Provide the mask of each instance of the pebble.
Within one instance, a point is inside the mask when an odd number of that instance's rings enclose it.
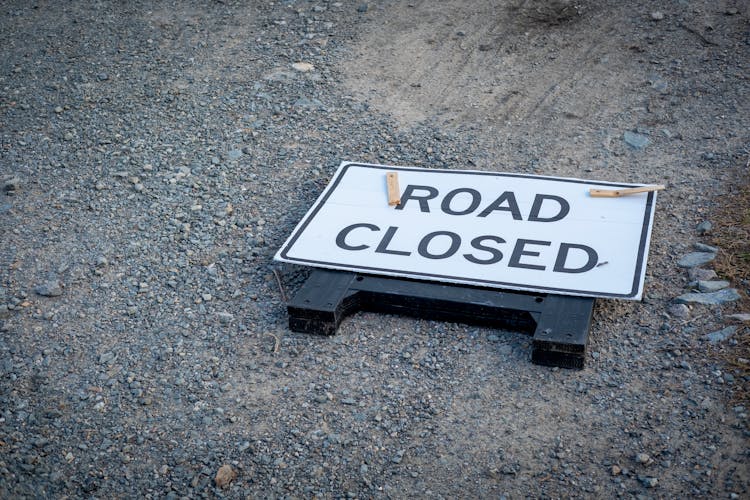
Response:
[[[105,352],[100,355],[98,359],[98,363],[101,364],[107,364],[115,360],[117,358],[116,357],[115,353],[111,352]]]
[[[690,268],[697,267],[701,265],[705,264],[714,260],[717,254],[713,252],[694,252],[684,255],[678,262],[677,266],[684,268]]]
[[[644,453],[637,453],[635,457],[635,461],[641,464],[648,464],[653,462],[651,458],[648,454]]]
[[[35,287],[34,290],[36,294],[41,296],[48,297],[55,297],[63,295],[62,283],[58,280],[54,279],[45,282]]]
[[[642,134],[630,131],[626,131],[623,135],[623,139],[628,145],[637,150],[641,150],[645,148],[649,143],[648,137]]]
[[[717,253],[719,249],[717,247],[697,242],[699,243],[694,243],[694,248],[699,251],[702,252]]]
[[[750,320],[750,313],[735,313],[737,314],[732,314],[728,316],[729,318],[744,322],[749,322]]]
[[[317,109],[321,109],[325,106],[323,104],[320,100],[313,98],[301,97],[295,101],[293,105],[295,108],[299,108],[312,110]]]
[[[237,474],[230,464],[225,464],[220,467],[217,472],[215,476],[214,481],[217,487],[222,488],[226,488],[237,476]]]
[[[697,286],[700,292],[715,292],[729,287],[730,283],[729,281],[722,280],[718,280],[706,281],[700,280],[697,282]]]
[[[655,11],[651,13],[651,19],[657,21],[663,20],[665,16],[664,15],[661,11]]]
[[[712,280],[718,277],[715,271],[711,269],[707,269],[695,267],[688,270],[688,276],[691,281],[707,281]]]
[[[702,221],[696,228],[699,235],[705,235],[709,234],[712,230],[713,226],[711,222],[709,221]]]
[[[642,484],[647,488],[653,488],[657,486],[658,484],[658,479],[655,477],[641,477],[643,478],[639,478]]]
[[[221,324],[227,324],[231,323],[234,318],[234,315],[228,312],[220,312],[216,313],[216,315],[219,320]]]
[[[314,67],[311,63],[305,62],[297,62],[292,64],[292,68],[297,71],[302,72],[308,72],[313,71]]]
[[[3,182],[3,191],[7,193],[12,193],[18,191],[20,188],[21,182],[18,177],[13,177],[8,179]]]
[[[244,153],[243,153],[242,149],[232,149],[234,150],[230,150],[227,154],[228,159],[234,161],[238,160],[242,157]]]
[[[368,4],[366,3],[361,3],[357,8],[357,12],[362,13],[366,13],[368,10]]]
[[[662,93],[666,93],[668,89],[668,82],[663,79],[657,75],[654,75],[650,80],[652,88]],[[669,135],[665,134],[668,138],[669,138]]]
[[[737,326],[732,325],[722,329],[705,335],[704,339],[708,340],[710,343],[715,344],[726,340],[732,336],[737,330]]]
[[[726,288],[717,292],[705,293],[690,293],[681,295],[675,299],[676,302],[685,304],[690,303],[694,303],[708,305],[719,305],[735,301],[741,298],[738,292],[732,288]]]
[[[680,303],[678,304],[672,304],[669,306],[667,311],[672,317],[680,319],[687,319],[690,315],[690,310],[688,306],[684,304]]]

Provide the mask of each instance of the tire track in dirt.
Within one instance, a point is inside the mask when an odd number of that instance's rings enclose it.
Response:
[[[423,2],[412,5],[410,17],[396,15],[381,22],[389,29],[371,31],[367,34],[346,72],[350,76],[347,83],[354,90],[368,95],[375,106],[390,113],[405,127],[428,120],[435,120],[442,125],[473,123],[479,125],[536,119],[547,122],[549,114],[573,116],[590,113],[619,93],[625,83],[616,77],[622,69],[607,61],[615,58],[620,47],[613,40],[616,29],[611,18],[599,13],[574,25],[561,27],[532,24],[521,14],[495,2],[475,2],[468,6],[459,2],[435,4]],[[561,102],[569,102],[578,112],[557,109]],[[530,72],[526,60],[534,61]]]

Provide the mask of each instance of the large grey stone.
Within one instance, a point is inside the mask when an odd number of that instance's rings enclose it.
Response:
[[[681,295],[674,300],[678,303],[694,303],[708,305],[719,305],[738,300],[740,296],[736,289],[730,288],[726,288],[717,292],[707,293],[690,293]]]
[[[712,261],[716,257],[716,253],[712,252],[692,252],[682,257],[678,262],[678,266],[684,268],[693,268]]]

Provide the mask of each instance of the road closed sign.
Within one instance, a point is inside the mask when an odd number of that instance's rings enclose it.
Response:
[[[571,295],[640,300],[642,293],[656,197],[656,192],[645,192],[616,197],[591,197],[590,190],[627,190],[638,185],[505,173],[414,168],[352,163],[342,163],[329,184],[277,253],[274,260],[296,264],[365,273],[507,289]],[[400,202],[390,205],[386,178],[389,173],[397,173]]]

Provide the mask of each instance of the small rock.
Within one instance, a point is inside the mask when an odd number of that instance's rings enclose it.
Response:
[[[712,223],[709,221],[703,221],[696,228],[699,235],[705,235],[710,233],[712,229]]]
[[[643,485],[647,488],[652,488],[656,487],[658,483],[658,479],[654,477],[641,477],[643,478],[639,478]]]
[[[697,267],[706,263],[713,261],[717,254],[713,252],[694,252],[686,255],[681,258],[678,263],[678,266],[684,268],[690,268]]]
[[[715,271],[710,269],[705,269],[695,267],[697,268],[690,268],[688,272],[688,276],[691,281],[706,281],[716,279],[717,275]]]
[[[227,154],[228,159],[234,161],[238,160],[242,157],[243,153],[244,152],[240,149],[232,149],[234,150],[230,150]]]
[[[701,243],[695,243],[694,246],[695,249],[701,252],[717,253],[719,249],[716,247],[708,245]]]
[[[673,304],[668,307],[668,312],[672,317],[680,319],[687,319],[690,314],[690,310],[688,306],[684,304],[680,303],[681,304]]]
[[[62,285],[59,280],[51,280],[46,282],[35,287],[35,293],[41,296],[48,297],[54,297],[59,296],[63,294]]]
[[[219,320],[222,324],[229,324],[234,319],[234,315],[228,312],[219,312],[215,314]]]
[[[706,281],[700,280],[697,284],[698,288],[700,292],[715,292],[729,287],[730,283],[729,281],[719,280],[710,281]]]
[[[648,454],[644,453],[638,453],[635,457],[635,461],[641,464],[648,464],[653,462],[651,458]]]
[[[219,468],[214,479],[216,486],[220,488],[224,488],[228,486],[237,476],[237,474],[234,470],[229,464],[225,464]]]
[[[707,340],[711,343],[714,344],[724,341],[733,335],[737,329],[737,326],[729,326],[725,328],[708,334],[703,337]]]
[[[111,352],[105,352],[100,355],[98,361],[99,364],[107,364],[115,360],[117,358],[116,357],[115,353]]]
[[[109,76],[107,73],[103,72],[97,74],[97,79],[100,81],[105,81],[109,80]]]
[[[627,144],[635,149],[640,150],[644,149],[649,143],[648,137],[642,134],[640,134],[635,132],[627,131],[623,135],[623,139]]]
[[[736,313],[738,314],[733,314],[729,315],[729,318],[744,322],[750,322],[750,313]]]
[[[361,3],[357,8],[357,12],[362,13],[366,13],[368,10],[368,4],[366,3]]]
[[[63,112],[63,108],[60,106],[58,106],[54,108],[54,112],[58,114],[62,113]]]
[[[308,72],[313,71],[314,67],[311,63],[303,62],[297,62],[292,64],[292,68],[300,72]]]
[[[650,16],[652,20],[657,21],[663,20],[665,16],[664,15],[661,11],[653,11]]]
[[[106,267],[109,263],[108,259],[105,256],[101,255],[96,258],[95,262],[95,266],[99,268],[104,267]]]
[[[727,10],[726,8],[725,14],[730,16],[735,15],[737,15],[739,12],[740,11],[736,8],[728,8]]]
[[[735,301],[741,299],[739,294],[734,288],[726,288],[717,292],[707,293],[690,293],[681,295],[674,300],[678,303],[695,303],[707,305],[719,305]]]
[[[622,471],[621,467],[620,467],[617,465],[612,465],[611,468],[611,475],[614,476],[620,475]]]
[[[391,461],[396,464],[400,464],[402,461],[403,457],[405,453],[405,450],[399,450],[392,459]]]
[[[293,105],[296,108],[311,109],[320,109],[324,107],[323,103],[319,99],[302,97],[295,101]]]
[[[3,182],[3,192],[10,193],[15,192],[19,190],[21,183],[20,179],[17,177],[13,177]]]
[[[668,89],[668,82],[667,82],[657,75],[654,75],[650,80],[651,86],[653,89],[658,91],[665,94]]]

